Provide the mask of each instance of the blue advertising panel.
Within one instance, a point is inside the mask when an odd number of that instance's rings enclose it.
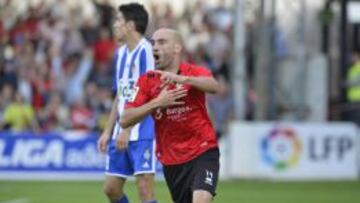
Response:
[[[65,132],[61,134],[51,133],[40,134],[24,133],[18,133],[0,132],[0,178],[3,179],[101,179],[104,177],[105,159],[105,155],[98,152],[96,145],[98,137],[94,132],[89,134]],[[157,164],[157,171],[161,171],[161,165]]]

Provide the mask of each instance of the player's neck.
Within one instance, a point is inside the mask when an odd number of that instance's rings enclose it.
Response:
[[[139,42],[143,37],[143,36],[138,33],[133,33],[135,34],[130,35],[128,39],[126,41],[127,46],[129,50],[130,51],[134,50]]]
[[[173,61],[167,71],[170,72],[177,74],[180,66],[180,60],[181,62],[180,58],[175,57]]]

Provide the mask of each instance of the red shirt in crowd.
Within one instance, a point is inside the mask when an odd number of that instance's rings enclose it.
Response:
[[[108,63],[112,58],[112,54],[114,51],[116,47],[116,43],[113,40],[109,39],[104,39],[97,41],[94,46],[95,58],[96,62],[103,63]]]
[[[70,117],[73,129],[77,130],[90,131],[92,128],[92,121],[93,115],[92,110],[85,106],[79,106],[75,105],[71,110],[70,115]]]
[[[207,113],[205,102],[205,93],[187,84],[174,84],[166,88],[172,89],[181,86],[188,90],[187,96],[181,99],[186,104],[156,110],[152,115],[155,121],[156,139],[157,146],[156,149],[156,154],[160,161],[165,165],[169,165],[180,164],[191,160],[209,149],[217,147],[217,141],[213,127]],[[134,101],[127,104],[125,108],[137,107],[141,106],[153,99],[157,97],[161,90],[160,86],[162,82],[160,79],[160,74],[152,71],[150,71],[138,79],[138,92]],[[182,63],[179,68],[179,74],[186,76],[212,76],[211,72],[205,68],[189,64]]]

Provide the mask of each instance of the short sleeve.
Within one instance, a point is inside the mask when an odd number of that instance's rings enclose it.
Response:
[[[154,62],[153,54],[151,45],[147,42],[144,47],[140,54],[140,75],[142,75],[148,71],[153,70],[154,70],[155,65]]]
[[[213,75],[210,70],[204,67],[194,67],[192,71],[193,75],[196,76],[212,77],[213,77]]]
[[[138,80],[135,87],[135,90],[130,100],[126,103],[125,108],[125,109],[128,108],[138,107],[143,105],[149,101],[150,99],[150,97],[148,91],[148,87],[149,87],[147,83],[148,82],[146,73],[145,75],[141,76]]]

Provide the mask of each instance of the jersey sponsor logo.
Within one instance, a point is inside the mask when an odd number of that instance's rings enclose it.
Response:
[[[188,112],[192,110],[192,108],[188,106],[184,106],[186,107],[182,107],[170,108],[172,109],[168,108],[166,110],[166,114],[169,116],[176,114],[182,114]]]
[[[212,186],[213,184],[213,173],[211,171],[207,170],[206,169],[206,173],[205,182],[204,180],[205,184],[207,184]]]
[[[155,118],[156,120],[160,120],[163,116],[164,113],[166,113],[165,114],[169,120],[178,121],[182,121],[186,120],[186,117],[183,116],[183,114],[189,112],[193,110],[191,107],[187,106],[185,106],[181,107],[169,108],[168,107],[163,114],[162,109],[157,109],[155,113]]]
[[[170,108],[166,109],[166,114],[168,119],[172,121],[179,122],[183,122],[187,120],[189,118],[185,114],[193,110],[191,107],[187,106],[183,106],[183,107]]]

